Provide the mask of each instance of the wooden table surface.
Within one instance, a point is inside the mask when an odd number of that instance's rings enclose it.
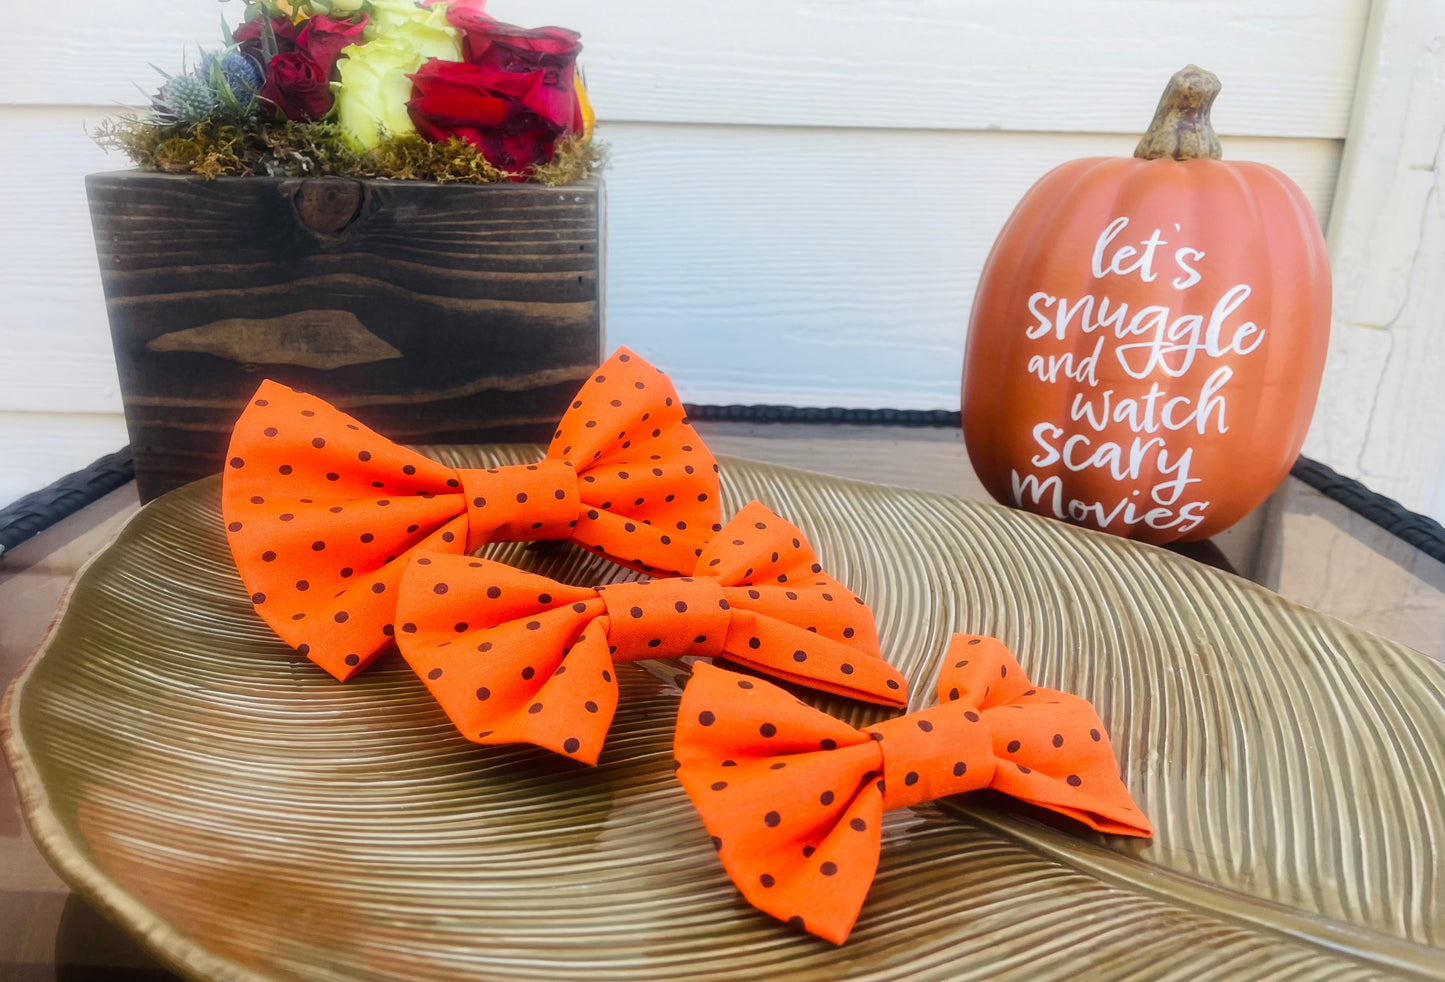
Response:
[[[1445,565],[1291,477],[1269,500],[1237,526],[1187,554],[1222,566],[1303,604],[1445,661]],[[164,980],[173,978],[118,929],[110,926],[52,872],[27,835],[8,769],[0,762],[0,935],[0,981],[48,980]],[[702,423],[698,426],[717,455],[749,458],[868,481],[898,485],[981,500],[987,497],[971,468],[958,431],[846,425]],[[71,578],[139,509],[135,488],[131,483],[0,557],[0,684],[7,685],[41,641]]]

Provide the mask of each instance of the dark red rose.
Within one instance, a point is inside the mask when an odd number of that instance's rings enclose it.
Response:
[[[582,130],[581,114],[574,111],[575,100],[570,69],[566,88],[548,85],[545,69],[528,72],[503,72],[481,66],[433,59],[412,76],[414,87],[408,111],[422,136],[439,143],[455,136],[470,142],[496,167],[519,175],[532,165],[551,161],[558,136]]]
[[[266,69],[266,81],[259,95],[276,105],[289,120],[313,120],[322,118],[330,110],[333,100],[327,72],[308,55],[299,51],[276,55]]]
[[[357,21],[321,15],[306,20],[298,24],[285,17],[271,19],[277,54],[288,54],[300,51],[306,54],[321,67],[328,79],[343,47],[361,42],[361,34],[368,20],[365,14]],[[262,31],[262,17],[241,24],[232,34],[242,50],[264,65]]]
[[[308,19],[302,27],[296,41],[298,49],[313,59],[323,70],[328,79],[342,49],[361,42],[361,34],[369,18],[365,14],[356,22],[327,15],[319,15]]]
[[[463,56],[468,62],[504,71],[521,72],[540,68],[561,70],[574,65],[581,48],[580,34],[557,26],[526,29],[497,21],[486,14],[479,7],[451,4],[447,12],[448,22],[464,35]]]
[[[263,18],[258,17],[243,23],[234,30],[233,37],[242,51],[250,55],[260,64],[266,64],[266,59],[263,53]],[[290,53],[298,50],[297,40],[302,28],[289,18],[279,17],[270,20],[276,43],[276,54]]]
[[[413,78],[415,85],[410,111],[420,133],[435,141],[458,136],[475,145],[493,165],[513,173],[551,160],[558,136],[582,131],[585,123],[576,85],[576,58],[582,47],[578,33],[558,27],[526,29],[494,20],[483,12],[481,0],[454,0],[447,8],[448,22],[464,34],[463,50],[467,65],[427,64]]]

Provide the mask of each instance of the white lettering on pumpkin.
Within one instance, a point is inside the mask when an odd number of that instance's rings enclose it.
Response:
[[[1089,261],[1096,291],[1077,297],[1058,297],[1040,289],[1028,297],[1027,339],[1044,347],[1028,356],[1026,371],[1044,385],[1070,384],[1075,389],[1066,420],[1039,420],[1030,430],[1035,450],[1025,471],[1011,470],[1011,493],[1016,506],[1029,506],[1060,518],[1121,532],[1140,524],[1161,531],[1189,532],[1205,519],[1211,502],[1195,498],[1202,480],[1193,474],[1195,447],[1170,444],[1175,433],[1205,436],[1230,432],[1227,387],[1236,374],[1232,364],[1258,350],[1268,332],[1241,313],[1254,291],[1247,282],[1230,285],[1201,308],[1191,299],[1206,288],[1205,251],[1177,241],[1185,231],[1177,222],[1169,239],[1159,227],[1142,236],[1129,233],[1130,218],[1124,215],[1111,220],[1097,236]],[[1134,307],[1108,293],[1108,284],[1119,276],[1153,284],[1161,274],[1155,264],[1172,258],[1176,273],[1162,273],[1180,300]],[[1091,474],[1120,486],[1117,498],[1106,501],[1071,497],[1064,474]],[[1101,380],[1126,378],[1148,383],[1148,388],[1121,388]],[[1194,379],[1196,388],[1182,390],[1172,380]],[[1199,382],[1199,367],[1212,365],[1210,372]]]

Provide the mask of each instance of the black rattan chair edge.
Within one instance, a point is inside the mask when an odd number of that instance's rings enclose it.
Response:
[[[1341,475],[1321,462],[1301,456],[1290,471],[1293,476],[1435,559],[1445,563],[1445,526],[1428,517],[1409,510],[1394,500],[1373,491],[1358,481]]]
[[[868,409],[800,407],[781,405],[710,405],[684,404],[690,420],[771,423],[804,423],[874,425],[943,428],[961,426],[959,411],[937,410]]]
[[[127,447],[20,499],[0,511],[0,554],[10,549],[131,480],[135,474],[131,452]],[[1426,516],[1417,513],[1314,460],[1301,455],[1290,474],[1438,561],[1445,562],[1445,526]],[[797,423],[875,425],[943,428],[960,426],[960,412],[944,410],[858,409],[838,407],[819,408],[778,405],[717,405],[689,404],[684,408],[692,420],[764,423]]]
[[[134,479],[134,468],[131,449],[126,447],[100,458],[85,468],[65,476],[44,488],[26,495],[0,510],[0,555]]]

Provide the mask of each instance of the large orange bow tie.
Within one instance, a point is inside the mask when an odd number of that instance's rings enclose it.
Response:
[[[494,541],[568,539],[635,569],[661,575],[690,571],[720,521],[717,463],[691,427],[669,378],[623,347],[585,383],[561,421],[545,457],[539,463],[488,469],[452,469],[396,445],[320,399],[265,381],[235,426],[225,472],[221,507],[235,561],[256,609],[280,637],[342,681],[357,673],[388,645],[393,631],[396,588],[410,552],[464,553]]]
[[[996,639],[958,635],[951,643],[938,685],[940,705],[859,730],[803,704],[776,686],[707,665],[697,665],[681,699],[675,745],[678,778],[700,813],[730,877],[754,907],[841,945],[855,922],[877,867],[882,813],[986,786],[1074,818],[1100,831],[1133,836],[1152,836],[1152,829],[1123,786],[1107,735],[1093,707],[1083,698],[1032,685],[1005,646]]]
[[[725,658],[783,679],[854,698],[896,706],[904,705],[906,682],[881,656],[872,614],[858,597],[824,572],[800,530],[753,501],[720,531],[698,557],[692,577],[618,584],[594,589],[569,586],[498,563],[453,556],[417,556],[402,579],[398,607],[398,647],[465,737],[481,744],[529,742],[590,764],[596,762],[618,702],[614,664],[639,659],[692,656]]]

